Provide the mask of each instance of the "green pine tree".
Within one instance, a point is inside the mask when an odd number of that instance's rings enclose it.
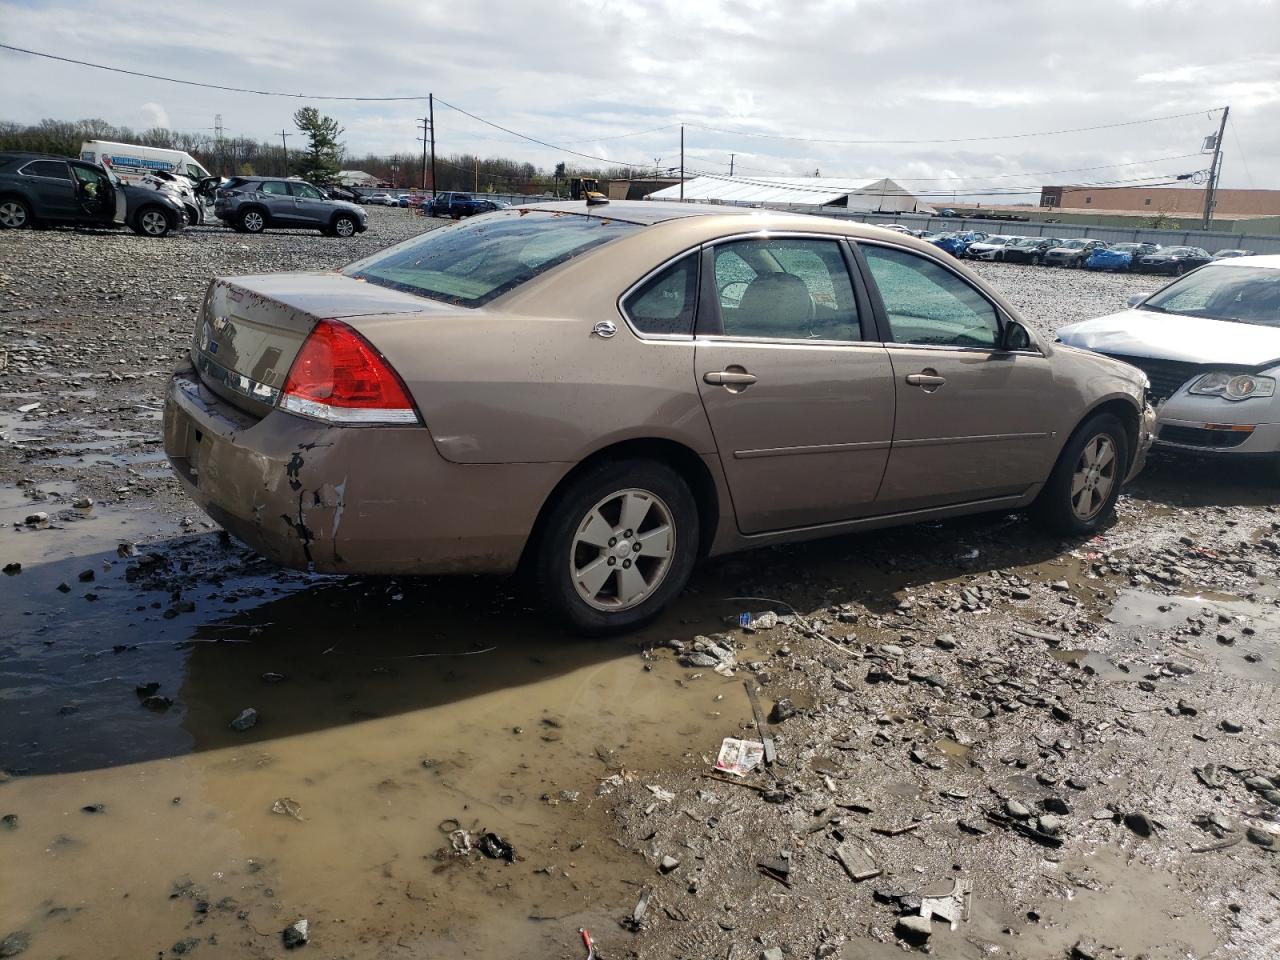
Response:
[[[321,184],[328,183],[339,171],[343,146],[338,139],[344,131],[333,118],[320,114],[316,108],[308,106],[300,109],[293,115],[294,123],[301,132],[309,138],[310,144],[306,152],[294,161],[294,172],[305,180]]]

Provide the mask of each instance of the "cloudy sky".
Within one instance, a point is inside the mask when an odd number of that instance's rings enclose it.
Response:
[[[427,93],[508,129],[565,148],[557,150],[531,143],[437,104],[438,149],[510,156],[547,166],[590,162],[567,151],[654,167],[679,164],[679,123],[686,123],[686,167],[724,175],[733,152],[738,175],[893,176],[921,194],[972,196],[1030,189],[1042,183],[1153,182],[1206,167],[1200,142],[1218,126],[1217,106],[1231,105],[1224,166],[1224,187],[1280,187],[1280,3],[1263,0],[1074,0],[1070,3],[1014,3],[997,0],[731,0],[472,0],[465,4],[420,0],[218,2],[205,4],[0,0],[0,42],[63,56],[213,84],[321,95],[423,98],[388,103],[289,99],[209,90],[101,72],[0,50],[0,120],[101,118],[121,124],[207,131],[220,113],[227,133],[264,139],[289,127],[294,109],[307,102],[340,119],[350,153],[412,153]],[[1016,136],[1177,115],[1179,119],[1052,135]]]

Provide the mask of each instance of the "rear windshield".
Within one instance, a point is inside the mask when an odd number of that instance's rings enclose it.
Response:
[[[591,249],[632,232],[638,225],[606,218],[554,212],[517,210],[485,217],[433,231],[348,266],[343,272],[348,276],[452,304],[478,306]]]

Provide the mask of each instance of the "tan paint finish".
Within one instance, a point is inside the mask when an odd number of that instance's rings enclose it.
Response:
[[[306,331],[320,318],[342,318],[383,353],[408,385],[427,427],[330,427],[248,402],[178,372],[166,398],[166,450],[193,499],[237,536],[283,564],[337,572],[508,572],[515,566],[541,509],[560,480],[583,458],[621,441],[662,439],[699,456],[712,479],[719,507],[710,553],[939,517],[1028,504],[1039,490],[1069,434],[1089,410],[1114,399],[1141,409],[1140,373],[1120,363],[1045,342],[1019,355],[919,350],[875,344],[843,346],[639,337],[619,310],[619,295],[663,262],[721,237],[760,231],[791,231],[892,243],[943,263],[982,291],[1010,318],[1018,315],[990,286],[929,244],[874,227],[807,216],[756,212],[695,215],[679,206],[679,219],[655,223],[558,266],[478,309],[449,306],[330,273],[238,278],[239,311],[255,347],[245,364],[279,379]],[[702,383],[702,374],[737,364],[768,375],[741,393]],[[904,375],[930,365],[946,372],[947,386],[931,396],[903,383]],[[602,208],[607,216],[662,215],[662,205],[645,203]],[[591,331],[601,319],[615,322],[618,334],[603,340]]]

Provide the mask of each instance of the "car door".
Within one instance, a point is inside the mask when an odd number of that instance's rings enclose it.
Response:
[[[857,249],[868,278],[868,288],[893,369],[897,408],[892,447],[878,501],[885,513],[1016,495],[1045,479],[1055,455],[1052,367],[1037,350],[1004,350],[999,347],[1004,322],[998,307],[962,275],[940,261],[917,252],[870,241],[859,241]]]
[[[80,210],[86,220],[109,223],[115,219],[117,203],[114,189],[105,174],[93,167],[74,163],[70,165],[76,180],[77,198]]]
[[[298,214],[295,208],[294,201],[287,182],[283,181],[263,181],[260,187],[260,196],[268,210],[271,224],[284,227],[291,227],[298,225]]]
[[[712,429],[740,531],[749,534],[839,521],[871,514],[887,461],[894,414],[892,371],[885,348],[875,340],[869,302],[854,280],[848,248],[836,237],[774,234],[727,239],[705,248],[694,360],[698,388]]]
[[[85,219],[79,205],[77,184],[73,181],[68,162],[61,160],[44,159],[30,161],[18,171],[28,182],[36,203],[34,214],[37,218],[65,221],[76,221]]]
[[[318,228],[327,227],[333,209],[317,188],[307,183],[295,181],[289,184],[293,197],[295,218],[300,225],[304,224]]]

